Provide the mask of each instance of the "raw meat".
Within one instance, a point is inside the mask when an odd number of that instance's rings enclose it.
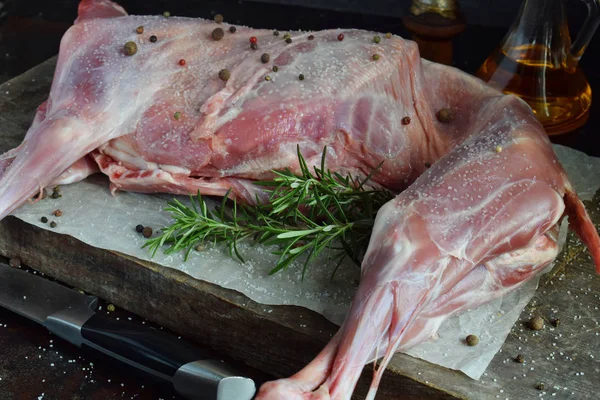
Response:
[[[78,20],[63,38],[49,100],[42,105],[21,146],[0,157],[0,219],[46,186],[81,179],[98,168],[109,176],[112,190],[223,195],[231,188],[231,196],[246,202],[255,201],[252,180],[266,178],[272,169],[297,168],[296,149],[297,144],[309,163],[318,163],[324,146],[328,147],[327,162],[331,170],[363,176],[384,160],[383,168],[374,177],[375,182],[401,193],[379,211],[362,270],[361,282],[346,321],[332,341],[315,360],[295,376],[263,385],[257,399],[349,399],[365,363],[382,358],[374,377],[369,398],[373,398],[386,365],[393,354],[430,338],[448,316],[477,306],[513,290],[541,271],[557,254],[557,228],[563,214],[568,213],[572,226],[589,248],[600,271],[600,238],[553,152],[549,140],[526,104],[514,96],[505,96],[460,71],[421,60],[415,44],[395,36],[375,44],[374,33],[351,29],[290,33],[291,44],[269,31],[239,27],[231,34],[228,25],[196,19],[155,16],[127,16],[123,8],[108,0],[85,0],[80,3]],[[128,41],[137,43],[137,53],[129,56],[122,50]],[[225,31],[222,40],[213,40],[210,32],[219,27]],[[226,82],[219,78],[219,71],[226,68],[231,74]],[[257,37],[258,51],[250,47],[251,36]],[[261,63],[262,53],[270,54],[270,62]],[[144,26],[144,34],[135,33],[137,26]]]

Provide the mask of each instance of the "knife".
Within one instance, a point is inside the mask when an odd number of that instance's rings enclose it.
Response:
[[[120,321],[95,313],[98,301],[97,297],[83,294],[54,282],[19,269],[0,263],[0,306],[17,313],[42,325],[56,335],[79,347],[88,346],[105,354],[171,383],[177,392],[188,399],[209,400],[252,400],[257,387],[252,379],[242,376],[223,362],[209,357],[198,348],[157,329],[141,326],[125,321]]]

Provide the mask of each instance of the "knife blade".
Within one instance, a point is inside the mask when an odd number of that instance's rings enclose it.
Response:
[[[98,303],[98,297],[85,295],[60,284],[16,268],[0,263],[0,306],[19,314],[40,324],[56,335],[79,347],[88,346],[105,354],[171,383],[177,392],[188,399],[209,400],[251,400],[256,392],[256,385],[252,379],[242,376],[224,362],[212,358],[199,348],[156,329],[137,325],[126,321],[119,321],[94,312]]]

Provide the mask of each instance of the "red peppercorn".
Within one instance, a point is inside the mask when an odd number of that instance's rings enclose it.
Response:
[[[344,34],[342,33],[340,33],[337,37],[338,40],[341,41],[344,39]]]
[[[411,120],[411,118],[407,116],[403,118],[402,119],[402,123],[403,125],[407,125],[410,124]]]
[[[179,61],[179,65],[181,66],[185,66],[186,64],[186,60],[184,59],[180,59]]]
[[[250,42],[251,43],[257,43],[257,38],[254,36],[253,36],[249,38]]]

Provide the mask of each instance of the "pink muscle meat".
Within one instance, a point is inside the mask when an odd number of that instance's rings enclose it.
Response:
[[[600,272],[600,238],[553,151],[548,138],[528,106],[516,97],[503,95],[474,78],[455,69],[421,60],[415,43],[393,36],[375,44],[372,32],[351,29],[291,33],[291,44],[269,31],[240,27],[232,34],[228,25],[200,19],[128,16],[123,8],[108,0],[82,0],[76,22],[63,37],[51,91],[20,146],[0,156],[0,219],[7,215],[46,186],[79,180],[99,169],[109,177],[112,190],[226,195],[252,203],[258,193],[251,182],[269,177],[271,169],[298,168],[296,153],[297,145],[309,164],[318,164],[325,145],[330,169],[363,177],[383,161],[383,167],[373,178],[376,183],[400,193],[379,211],[362,268],[361,281],[350,310],[339,332],[315,360],[294,376],[263,385],[257,399],[349,399],[365,363],[380,359],[368,398],[374,397],[384,369],[394,353],[429,339],[447,317],[491,300],[515,289],[544,269],[558,255],[557,230],[562,217],[568,214],[571,226],[588,247]],[[128,56],[122,49],[130,40],[137,44],[137,53]],[[210,33],[219,26],[226,32],[222,40],[213,40]],[[222,68],[231,72],[227,82],[218,77]],[[257,37],[259,50],[250,48],[249,37]],[[271,62],[261,63],[261,53],[269,53]],[[144,34],[135,33],[137,26],[144,26]]]

